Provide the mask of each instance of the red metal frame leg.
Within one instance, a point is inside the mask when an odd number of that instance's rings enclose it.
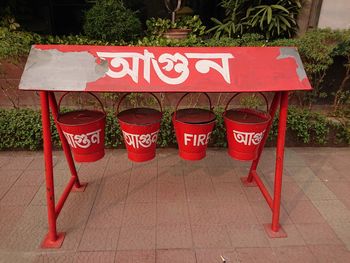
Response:
[[[267,127],[266,131],[263,138],[259,148],[258,150],[258,154],[257,158],[253,161],[248,175],[247,177],[242,177],[241,180],[244,186],[250,187],[255,186],[257,186],[256,182],[253,179],[253,173],[256,172],[256,171],[263,149],[268,137],[273,121],[278,106],[280,101],[281,94],[280,92],[276,92],[272,101],[269,113],[271,116],[271,120]]]
[[[47,209],[48,213],[48,223],[49,229],[48,233],[43,241],[41,245],[42,248],[60,248],[64,239],[64,233],[57,233],[56,226],[55,200],[54,189],[53,169],[52,152],[51,132],[50,127],[50,117],[48,97],[48,92],[44,91],[40,91],[41,108],[42,118],[43,138],[44,144],[43,146],[44,150],[45,166],[46,188]]]
[[[286,234],[280,226],[279,222],[280,210],[281,192],[282,186],[283,164],[284,159],[285,139],[288,109],[288,92],[282,92],[281,98],[279,118],[278,135],[277,139],[276,158],[275,178],[274,187],[274,194],[272,212],[272,225],[266,225],[265,228],[268,234],[272,237],[286,237]]]
[[[49,95],[49,103],[55,123],[60,139],[62,146],[72,177],[76,178],[75,179],[75,182],[72,191],[78,192],[82,192],[86,189],[87,183],[80,183],[76,169],[70,148],[61,128],[58,124],[57,121],[58,113],[57,102],[53,92],[49,92],[48,97]]]

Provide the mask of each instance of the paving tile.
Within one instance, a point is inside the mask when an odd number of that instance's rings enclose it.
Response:
[[[286,167],[289,166],[305,166],[306,164],[304,160],[301,156],[299,156],[297,152],[296,152],[291,148],[285,148],[284,159],[284,164]]]
[[[246,198],[251,202],[265,201],[265,199],[259,188],[260,187],[243,187],[245,194]],[[271,191],[269,186],[266,182],[265,185],[269,192],[271,193],[274,191]]]
[[[348,210],[350,210],[350,199],[342,199],[338,201],[342,202],[344,204]]]
[[[6,186],[0,186],[0,200],[2,199],[9,190],[11,187],[10,185]]]
[[[304,149],[306,148],[301,148],[302,150],[299,154],[304,160],[306,164],[312,168],[319,168],[323,166],[328,160],[329,162],[329,155],[321,152],[319,151],[319,147],[316,151],[314,148],[309,148],[313,150],[313,152],[312,153],[306,152]]]
[[[163,249],[188,248],[192,248],[193,244],[192,243],[192,237],[191,228],[189,224],[160,224],[162,225],[157,225],[156,245],[157,249]]]
[[[81,251],[100,251],[115,250],[117,247],[120,228],[85,228],[85,229],[81,242],[80,242],[78,250]]]
[[[320,180],[310,168],[305,166],[289,166],[285,168],[288,172],[288,175],[292,177],[294,181],[300,182],[311,181],[320,182]]]
[[[191,225],[213,225],[222,224],[223,222],[221,218],[221,216],[219,212],[218,203],[216,202],[190,202],[188,203],[189,207],[189,212]]]
[[[346,181],[342,181],[344,182],[325,182],[325,185],[335,194],[338,199],[350,199],[350,182]]]
[[[339,245],[343,244],[341,242],[332,229],[328,224],[296,224],[296,226],[306,243],[306,244],[311,245],[324,244]]]
[[[333,148],[330,155],[329,160],[330,164],[331,162],[333,166],[334,167],[338,169],[342,169],[345,171],[349,171],[350,167],[349,160],[349,154],[348,149],[344,149],[346,150],[343,152],[341,152],[341,149],[337,150],[337,148]]]
[[[246,162],[240,162],[247,165],[241,166],[234,166],[234,172],[238,178],[245,177],[249,174],[250,166],[251,166],[250,163]]]
[[[219,211],[220,221],[221,223],[226,224],[258,224],[259,222],[252,208],[248,202],[249,201],[244,201],[246,202],[221,202],[217,207]]]
[[[283,200],[293,201],[294,200],[309,200],[309,199],[303,190],[297,183],[293,182],[283,182],[281,195]]]
[[[69,168],[68,164],[64,156],[63,151],[57,159],[57,163],[56,161],[54,168],[56,170],[67,170],[68,172]],[[75,162],[75,166],[77,170],[78,170],[81,165],[81,163],[79,163]]]
[[[21,156],[14,156],[16,157],[11,157],[6,164],[5,164],[0,168],[7,170],[21,170],[26,169],[29,165],[34,159],[34,157],[30,156],[26,157],[26,156],[19,157]]]
[[[0,168],[4,165],[8,163],[10,159],[10,157],[8,156],[0,156]]]
[[[313,203],[307,200],[298,200],[294,202],[290,202],[284,205],[289,216],[294,223],[326,223],[324,218],[313,204]]]
[[[266,237],[266,234],[262,225],[258,225],[246,224],[243,223],[239,224],[227,225],[227,229],[230,237],[232,246],[236,248],[241,247],[269,247],[269,243]]]
[[[191,229],[192,227],[192,233],[193,237],[194,245],[197,248],[230,248],[231,246],[230,240],[227,231],[226,227],[222,225],[199,225],[193,226],[192,224]]]
[[[132,162],[128,160],[127,155],[127,154],[124,149],[121,150],[117,149],[115,150],[113,150],[113,154],[111,155],[110,156],[106,167],[106,171],[113,171],[124,172],[132,169]]]
[[[237,253],[232,249],[233,250],[227,249],[197,249],[195,250],[196,254],[197,263],[223,263],[223,258],[225,259],[227,263],[233,262],[237,262]]]
[[[173,166],[182,166],[182,160],[177,154],[177,150],[173,149],[172,148],[170,152],[164,152],[164,150],[169,150],[167,149],[159,149],[158,154],[158,168]]]
[[[350,251],[345,248],[344,246],[340,245],[310,245],[309,247],[311,251],[317,259],[318,263],[330,263],[328,262],[336,263],[340,263],[349,262],[350,260]]]
[[[152,181],[157,180],[157,162],[158,161],[154,160],[146,163],[134,163],[132,168],[131,175],[131,179],[130,184],[132,185],[136,185],[148,183]]]
[[[176,149],[166,149],[148,164],[135,164],[127,160],[126,150],[107,151],[104,159],[94,164],[78,164],[80,177],[90,182],[84,193],[71,193],[58,219],[58,230],[67,232],[61,250],[42,250],[38,248],[47,231],[47,216],[42,153],[21,152],[0,154],[0,198],[6,194],[9,204],[0,204],[0,258],[6,262],[113,262],[117,250],[115,262],[156,262],[156,248],[162,251],[175,251],[173,255],[169,252],[164,260],[178,260],[191,263],[195,252],[194,262],[222,262],[220,255],[232,262],[349,262],[350,236],[350,198],[348,194],[350,179],[348,175],[349,165],[349,151],[345,149],[326,148],[308,149],[287,149],[288,160],[283,180],[282,197],[281,224],[288,234],[288,238],[272,239],[263,231],[262,224],[271,222],[272,214],[258,188],[242,188],[239,178],[248,173],[251,162],[240,162],[232,160],[224,150],[209,149],[207,158],[199,162],[187,162],[179,159]],[[54,152],[56,195],[60,194],[67,182],[70,174],[62,152]],[[259,174],[269,187],[273,186],[274,168],[274,149],[266,149],[258,169]],[[16,205],[24,203],[22,196],[8,197],[13,188],[40,187],[30,205]],[[188,251],[192,256],[188,259],[180,251]],[[20,164],[22,157],[27,164]],[[126,224],[122,224],[123,217]]]
[[[73,252],[77,251],[81,241],[84,234],[84,229],[85,223],[84,223],[79,227],[71,227],[73,226],[66,227],[62,227],[58,226],[58,231],[64,231],[66,235],[63,243],[60,249],[60,250],[64,251]],[[63,215],[61,215],[61,218],[63,218]],[[55,250],[57,249],[52,249]]]
[[[217,198],[221,201],[226,202],[243,202],[247,200],[247,198],[241,186],[234,183],[226,182],[216,182],[215,184],[214,182],[214,187],[216,194]]]
[[[104,166],[100,165],[99,165],[95,167],[80,166],[77,172],[78,172],[78,175],[81,182],[95,182],[99,183],[104,174],[105,168]]]
[[[264,166],[259,165],[258,168],[258,174],[261,178],[266,180],[269,185],[273,186],[273,183],[275,179],[275,165],[271,165],[271,163],[268,164]],[[294,180],[292,176],[289,173],[286,168],[284,168],[283,173],[283,179],[282,177],[283,182],[294,182]]]
[[[267,262],[271,263],[274,262],[278,262],[276,253],[272,250],[272,248],[267,247],[265,248],[240,248],[236,249],[237,257],[237,261],[240,262],[246,262],[263,263]]]
[[[26,208],[25,206],[0,206],[0,237],[8,236],[11,232],[16,226],[21,217],[24,213]]]
[[[206,159],[208,167],[219,167],[217,168],[225,167],[232,168],[233,166],[232,158],[225,152],[224,152],[220,149],[210,149],[210,151],[207,151],[207,157]]]
[[[4,169],[0,168],[0,185],[3,186],[10,186],[16,182],[23,172],[23,170],[12,170]]]
[[[273,250],[276,254],[278,259],[278,262],[288,263],[303,262],[313,263],[317,263],[318,261],[314,255],[312,253],[308,247],[299,246],[293,246],[289,247],[283,247],[273,248]]]
[[[32,200],[38,191],[39,190],[39,186],[18,186],[14,185],[6,194],[0,201],[0,205],[15,206],[25,206],[29,204]]]
[[[32,161],[26,168],[26,169],[31,170],[40,170],[44,171],[45,167],[45,162],[43,153],[39,155],[34,157]],[[57,163],[59,158],[55,156],[52,157],[53,165],[54,167]]]
[[[100,185],[98,193],[96,197],[95,206],[101,207],[106,207],[110,205],[115,205],[121,203],[126,202],[128,189],[128,185],[127,176],[125,177],[121,177],[123,178],[118,177],[115,179],[107,180],[103,180]]]
[[[157,187],[157,202],[178,202],[176,201],[185,202],[186,200],[186,194],[185,187],[183,183],[176,183],[161,181],[163,182],[158,182]]]
[[[213,183],[220,183],[218,182],[225,183],[235,183],[233,184],[239,185],[242,183],[236,173],[236,170],[230,167],[226,167],[218,166],[213,167],[209,166],[208,168],[209,174]]]
[[[75,263],[114,263],[115,257],[115,252],[79,252],[75,255],[74,262]]]
[[[36,256],[32,262],[33,263],[73,263],[74,261],[75,256],[74,253],[65,252],[51,253],[45,252],[41,254]]]
[[[191,250],[187,249],[168,249],[166,250],[157,250],[156,253],[156,262],[159,263],[170,263],[168,262],[177,263],[185,263],[183,262],[190,263],[196,263],[195,252]]]
[[[189,165],[183,167],[184,171],[184,178],[186,186],[192,186],[198,184],[211,184],[211,176],[210,176],[208,168],[201,166],[197,166]]]
[[[34,186],[38,185],[39,186],[45,182],[45,175],[44,170],[40,170],[36,169],[37,170],[31,169],[26,169],[21,175],[19,179],[17,180],[16,185],[25,186]]]
[[[138,203],[142,202],[149,203],[155,203],[156,201],[156,196],[157,186],[156,181],[153,181],[142,185],[134,186],[129,186],[128,194],[127,199],[127,203]]]
[[[304,192],[307,197],[313,201],[320,200],[324,200],[337,199],[337,198],[334,193],[327,188],[324,184],[325,183],[321,182],[308,181],[306,182],[297,182],[299,186]]]
[[[189,223],[189,214],[188,210],[187,203],[179,202],[170,202],[168,203],[157,203],[157,224],[159,225],[174,224],[185,224]]]
[[[184,182],[183,171],[183,167],[179,165],[173,165],[171,166],[164,166],[158,167],[158,179],[157,177],[158,183],[166,183],[183,184]]]
[[[155,249],[156,228],[153,226],[146,226],[148,227],[140,226],[131,226],[129,227],[122,227],[118,244],[118,250],[130,250]]]
[[[340,240],[345,244],[346,248],[350,251],[350,222],[330,222],[330,225]]]
[[[154,203],[127,203],[124,210],[123,221],[123,226],[155,226],[156,224],[156,204]]]
[[[47,233],[47,212],[46,207],[42,207],[40,206],[36,207],[32,207],[28,206],[24,213],[16,225],[16,227],[12,230],[10,234],[5,236],[0,239],[0,249],[13,250],[27,252],[33,251],[37,249],[40,245],[44,237]]]
[[[291,225],[287,224],[288,225],[282,225],[283,228],[287,234],[287,237],[285,238],[272,238],[268,237],[268,241],[270,242],[270,246],[272,247],[276,247],[295,246],[305,246],[305,241],[304,243],[303,237],[299,232],[295,225]]]
[[[155,252],[155,250],[125,250],[123,251],[118,251],[117,250],[115,263],[155,263],[156,259]]]
[[[199,183],[191,183],[191,185],[186,184],[186,188],[187,200],[191,202],[208,202],[212,201],[217,200],[216,192],[215,191],[214,187],[211,182],[209,183],[203,183],[197,182]]]
[[[313,203],[318,210],[325,219],[329,222],[341,222],[339,223],[346,222],[350,222],[350,212],[342,202],[338,200],[324,200],[322,201],[313,201]]]
[[[343,172],[335,168],[332,163],[328,160],[319,166],[313,166],[309,167],[315,172],[315,174],[321,181],[326,182],[341,182],[348,181],[349,179],[347,175],[347,170]]]
[[[30,205],[33,206],[44,206],[47,204],[46,197],[46,184],[45,186],[44,184],[40,186],[34,196],[30,201]],[[64,189],[64,187],[63,186],[55,185],[54,191],[55,191],[55,200],[56,202],[59,198]],[[17,186],[20,187],[25,187],[34,189],[34,188],[38,186]]]
[[[125,204],[123,203],[117,203],[117,204],[106,206],[105,207],[101,206],[94,206],[92,210],[87,223],[87,227],[90,228],[114,228],[121,227],[122,223],[123,213]]]
[[[262,201],[258,202],[252,202],[250,203],[255,215],[260,223],[262,224],[271,223],[272,219],[272,212],[266,201]],[[281,225],[291,224],[293,223],[284,208],[281,205],[280,210],[280,217],[279,221]]]

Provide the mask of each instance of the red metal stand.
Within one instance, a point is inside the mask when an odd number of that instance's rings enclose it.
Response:
[[[83,183],[81,184],[79,180],[74,162],[70,148],[66,139],[63,134],[61,127],[57,124],[58,112],[57,102],[53,92],[49,92],[49,103],[54,120],[60,139],[65,156],[71,172],[72,177],[74,177],[74,184],[72,190],[72,191],[77,192],[84,192],[87,185],[87,183]]]
[[[241,179],[243,184],[248,187],[258,186],[272,212],[272,223],[265,225],[266,232],[272,237],[285,237],[286,235],[279,223],[283,168],[284,148],[286,128],[289,91],[312,90],[299,56],[297,49],[292,47],[158,47],[100,46],[78,45],[33,45],[19,85],[20,90],[33,90],[40,91],[43,131],[48,219],[49,231],[42,244],[43,248],[60,247],[64,238],[64,233],[57,233],[56,226],[56,221],[70,192],[75,191],[84,191],[86,184],[80,183],[69,145],[60,127],[57,123],[58,113],[57,104],[54,94],[57,90],[72,92],[214,92],[274,92],[274,96],[269,112],[272,117],[266,129],[258,150],[258,156],[252,163],[248,176]],[[54,119],[71,174],[69,181],[62,195],[55,205],[50,122],[50,107]],[[275,170],[275,177],[273,195],[267,189],[258,174],[257,167],[278,107],[279,107],[279,118]],[[116,71],[115,62],[120,60],[120,67]]]
[[[268,235],[272,238],[276,238],[287,237],[287,235],[283,229],[279,226],[280,204],[281,196],[282,180],[283,170],[284,148],[288,106],[288,92],[276,92],[271,105],[270,110],[271,120],[260,146],[258,156],[252,163],[249,173],[247,177],[242,177],[241,180],[244,186],[249,187],[258,186],[267,203],[272,211],[272,224],[264,224],[264,227]],[[274,191],[273,199],[269,192],[260,178],[256,170],[260,160],[261,155],[273,122],[273,119],[277,110],[278,104],[280,104],[278,135],[277,141],[275,174]]]
[[[40,94],[42,118],[44,149],[45,166],[46,188],[47,205],[48,215],[48,223],[49,229],[48,233],[41,244],[41,248],[60,248],[64,240],[65,232],[57,233],[56,222],[62,208],[69,194],[74,187],[80,191],[84,191],[86,184],[80,184],[79,180],[70,149],[61,129],[56,122],[58,114],[57,109],[57,105],[53,92],[41,91]],[[50,105],[55,122],[66,158],[72,175],[67,185],[57,203],[55,206],[54,183],[53,172],[52,151],[52,147],[50,123],[50,114],[49,105]]]

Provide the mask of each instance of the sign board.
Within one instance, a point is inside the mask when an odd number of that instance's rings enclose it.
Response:
[[[276,91],[310,90],[311,86],[308,80],[299,55],[296,49],[292,47],[147,47],[113,46],[54,45],[34,45],[31,50],[20,83],[21,90],[77,91],[140,92],[243,92]]]

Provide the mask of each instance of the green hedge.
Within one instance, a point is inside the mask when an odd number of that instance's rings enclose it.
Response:
[[[346,145],[350,145],[350,130],[349,126],[334,123],[322,115],[308,111],[292,107],[289,109],[288,122],[288,136],[298,144],[303,145],[333,145],[337,144]],[[0,109],[0,150],[37,150],[42,148],[42,135],[41,116],[39,111],[30,109],[12,109],[8,110],[4,109]],[[108,112],[106,130],[106,139],[105,144],[107,148],[115,148],[123,146],[121,133],[113,112]],[[158,145],[164,147],[176,145],[176,140],[171,122],[171,110],[165,110],[163,119],[159,136]],[[222,109],[216,109],[217,119],[217,124],[213,133],[211,142],[212,146],[221,147],[226,147],[225,131],[222,116]],[[53,138],[53,145],[57,148],[60,146],[58,134],[51,119],[52,134]],[[277,133],[277,119],[275,119],[269,139],[271,143],[275,140]]]

